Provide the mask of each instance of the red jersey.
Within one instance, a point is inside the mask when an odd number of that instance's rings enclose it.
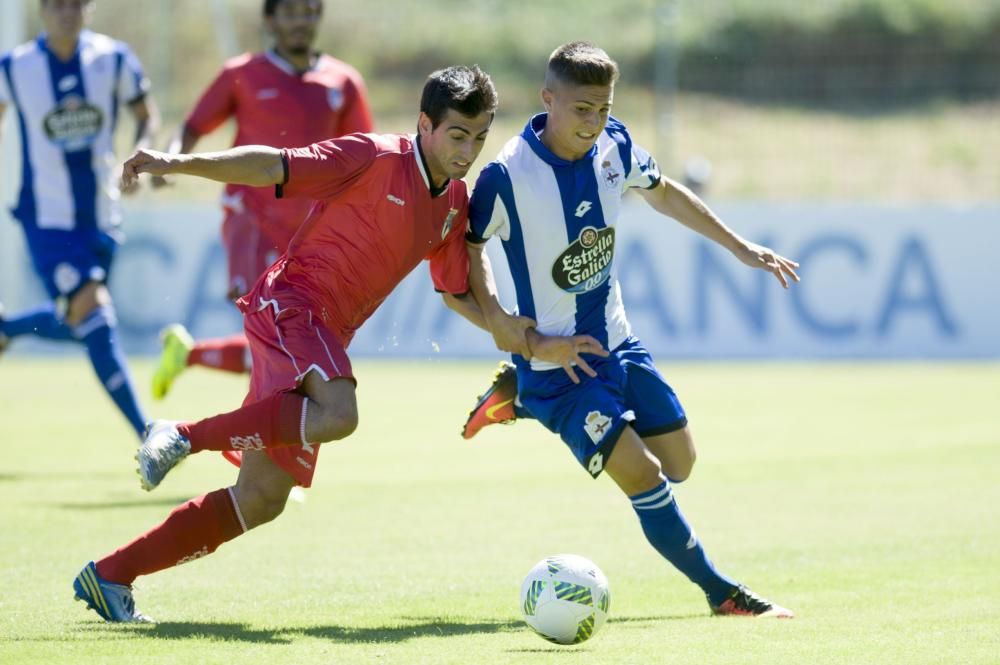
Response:
[[[272,305],[277,308],[305,307],[321,318],[346,348],[355,333],[397,285],[421,260],[428,259],[435,289],[454,294],[467,293],[469,264],[465,241],[468,210],[467,186],[461,180],[448,181],[441,190],[433,190],[417,139],[404,135],[358,134],[282,151],[287,176],[285,184],[277,186],[277,196],[317,201],[289,245],[288,250],[256,283],[251,292],[237,303],[245,313]]]
[[[199,136],[209,133],[234,116],[238,127],[233,145],[265,145],[278,148],[302,146],[351,133],[372,131],[373,124],[362,78],[354,68],[332,57],[320,54],[311,69],[300,73],[273,51],[260,54],[245,54],[228,61],[219,75],[203,94],[186,121],[188,129]],[[255,188],[242,185],[227,185],[223,204],[238,213],[248,209],[259,219],[263,230],[282,251],[310,209],[310,202],[302,200],[276,201],[270,188]]]

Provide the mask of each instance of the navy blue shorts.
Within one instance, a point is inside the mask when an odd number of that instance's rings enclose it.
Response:
[[[685,412],[673,390],[655,367],[650,354],[636,337],[630,337],[605,358],[588,357],[587,362],[599,375],[594,379],[577,370],[581,384],[573,384],[563,370],[533,371],[524,362],[518,366],[518,391],[520,404],[547,428],[560,435],[581,464],[596,478],[603,470],[605,462],[625,427],[630,423],[641,438],[680,430],[688,424]]]
[[[88,282],[106,283],[109,274],[117,243],[112,237],[105,234],[86,239],[68,234],[66,242],[59,244],[52,242],[33,242],[29,240],[29,247],[35,270],[42,280],[49,295],[53,299],[65,298],[70,299]]]

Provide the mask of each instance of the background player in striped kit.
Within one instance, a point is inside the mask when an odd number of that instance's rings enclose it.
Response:
[[[233,145],[265,145],[275,147],[296,147],[347,134],[374,130],[363,79],[352,66],[313,49],[323,10],[322,0],[264,0],[263,9],[264,25],[274,38],[274,47],[260,54],[245,54],[231,59],[204,92],[166,152],[190,153],[201,139],[232,117],[237,125]],[[228,299],[240,298],[273,261],[282,254],[312,205],[309,200],[276,200],[271,189],[229,184],[223,195],[224,218],[222,233],[229,274]],[[162,332],[163,350],[152,380],[153,399],[163,399],[180,373],[188,366],[200,366],[238,373],[250,372],[250,349],[244,334],[195,341],[181,324],[173,324]]]
[[[514,401],[566,443],[581,464],[595,477],[606,471],[631,501],[649,543],[704,591],[715,614],[790,617],[792,612],[764,599],[717,571],[675,501],[670,484],[688,478],[696,453],[684,409],[639,340],[633,336],[623,307],[615,263],[615,227],[625,192],[635,187],[652,207],[722,245],[748,266],[768,270],[786,289],[797,264],[732,232],[692,192],[662,175],[650,154],[633,143],[625,125],[610,116],[618,67],[603,50],[578,41],[560,46],[551,56],[541,96],[546,112],[536,115],[481,172],[470,203],[470,284],[477,301],[491,308],[483,312],[487,324],[505,314],[498,307],[483,247],[487,238],[500,236],[514,282],[519,315],[537,320],[537,330],[528,330],[529,357],[514,355],[515,371],[502,372],[493,388],[478,402],[465,428],[467,437],[486,424],[515,417]],[[551,363],[552,352],[560,348],[561,355]],[[574,365],[587,376],[575,376]]]
[[[128,109],[136,120],[135,147],[147,146],[157,126],[155,108],[148,94],[150,85],[137,58],[125,43],[84,29],[90,13],[89,0],[41,0],[41,13],[46,32],[0,57],[0,117],[8,105],[17,113],[22,148],[21,189],[13,215],[22,225],[35,270],[54,302],[0,320],[0,348],[14,338],[29,334],[53,340],[82,342],[101,384],[141,439],[145,423],[118,339],[114,307],[106,284],[117,245],[121,242],[118,179],[114,168],[113,137],[121,105]],[[123,189],[128,194],[136,185]]]

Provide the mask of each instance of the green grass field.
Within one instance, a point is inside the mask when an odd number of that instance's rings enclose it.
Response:
[[[137,605],[161,622],[155,626],[106,626],[72,599],[71,582],[79,568],[160,521],[177,502],[233,482],[234,469],[213,454],[197,455],[179,468],[153,494],[142,493],[132,470],[133,441],[82,361],[7,357],[0,362],[0,564],[6,590],[0,597],[0,663],[401,663],[673,663],[997,663],[1000,659],[1000,504],[999,365],[855,365],[661,364],[688,407],[701,455],[692,478],[675,490],[682,507],[721,568],[799,614],[792,622],[711,618],[701,594],[647,546],[631,509],[607,478],[592,482],[558,441],[533,422],[488,430],[470,443],[457,435],[470,400],[489,378],[491,364],[357,362],[362,424],[350,440],[325,447],[314,486],[277,521],[224,546],[212,557],[138,580]],[[518,610],[519,581],[536,560],[564,551],[596,560],[609,577],[613,596],[610,621],[592,641],[576,647],[551,646],[523,627]],[[153,416],[191,419],[235,407],[243,397],[242,378],[192,371]],[[139,362],[133,372],[145,388],[151,366]]]

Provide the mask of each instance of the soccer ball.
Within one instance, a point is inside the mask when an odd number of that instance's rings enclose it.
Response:
[[[591,561],[581,556],[565,554],[548,557],[537,564],[530,570],[521,587],[521,610],[526,623],[544,639],[560,644],[575,644],[585,641],[594,635],[605,622],[610,604],[610,597],[607,579],[601,570]]]

